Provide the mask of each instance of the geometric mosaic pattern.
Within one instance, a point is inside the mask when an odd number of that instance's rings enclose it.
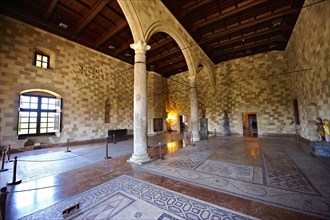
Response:
[[[213,148],[210,147],[203,149],[196,154],[196,152],[194,152],[183,157],[178,160],[177,160],[171,164],[172,165],[170,166],[179,167],[190,169],[194,169],[195,168],[208,158],[211,154],[215,152],[218,148]]]
[[[65,217],[65,219],[155,219],[164,220],[187,219],[205,219],[234,220],[238,219],[242,220],[255,219],[255,218],[189,197],[179,193],[171,191],[166,189],[125,175],[123,175],[114,179],[47,208],[36,212],[30,215],[24,217],[20,220],[37,219],[63,219],[62,211],[78,203],[79,203],[81,208]]]
[[[295,191],[307,192],[315,194],[315,190],[301,172],[289,158],[285,152],[278,146],[275,152],[272,148],[268,146],[261,148],[263,156],[263,160],[265,168],[265,174],[266,184],[275,187],[282,188]]]
[[[178,151],[167,155],[165,160],[152,162],[144,165],[138,168],[144,171],[153,173],[193,184],[213,190],[257,201],[316,216],[329,218],[330,214],[329,185],[330,175],[321,165],[315,164],[315,159],[308,155],[296,149],[296,145],[289,142],[277,146],[267,143],[263,138],[259,143],[261,164],[247,163],[254,158],[249,158],[250,151],[236,151],[232,147],[232,143],[223,141],[221,147],[214,147],[214,154],[210,156],[205,156],[213,149],[209,146],[219,146],[219,138],[208,139],[208,143],[204,142],[197,142],[196,146],[189,146]],[[315,168],[312,172],[325,173],[321,176],[311,176],[310,172],[309,164],[313,164]],[[220,154],[223,152],[228,152],[224,149],[230,149],[236,153],[232,155]],[[237,144],[241,144],[244,150],[244,139],[237,139]],[[304,175],[305,171],[311,179],[309,181]],[[184,151],[186,156],[182,155]]]
[[[208,160],[195,170],[207,173],[214,174],[220,176],[224,176],[243,180],[248,181],[253,181],[254,167],[252,166],[246,166],[234,164],[232,164],[216,161]]]

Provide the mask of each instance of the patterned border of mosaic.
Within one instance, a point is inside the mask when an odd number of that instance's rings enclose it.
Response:
[[[237,219],[246,220],[255,218],[230,210],[213,205],[151,184],[126,175],[123,175],[82,193],[49,207],[22,218],[22,220],[33,219],[63,219],[62,211],[79,203],[81,207],[64,218],[67,219],[155,219],[159,220],[166,219],[170,220],[183,219],[228,219],[226,220]]]

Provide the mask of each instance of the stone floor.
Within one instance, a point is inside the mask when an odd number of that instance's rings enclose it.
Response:
[[[9,192],[6,207],[6,219],[18,219],[62,201],[77,194],[124,174],[216,205],[262,219],[330,219],[330,193],[329,158],[316,158],[310,155],[306,145],[293,139],[275,138],[212,137],[192,144],[182,140],[182,134],[165,134],[149,137],[149,154],[157,160],[141,166],[127,163],[132,153],[132,140],[124,141],[109,145],[109,154],[113,159],[104,159],[105,153],[105,143],[71,147],[71,152],[66,152],[64,147],[23,152],[13,155],[18,157],[18,164],[17,179],[22,179],[22,183],[15,186],[7,186]],[[8,171],[0,173],[0,179],[1,187],[12,181],[13,163],[4,163]],[[165,160],[158,160],[159,156],[158,142],[162,144],[162,154]],[[196,174],[204,178],[192,178]],[[231,185],[226,184],[218,185],[225,181]],[[180,171],[182,175],[173,175]],[[266,194],[260,194],[261,188]],[[242,189],[250,189],[249,193]]]

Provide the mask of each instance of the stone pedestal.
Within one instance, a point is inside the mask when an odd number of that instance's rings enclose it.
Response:
[[[310,149],[312,154],[316,156],[321,156],[330,157],[330,142],[320,141],[314,141],[310,143]]]

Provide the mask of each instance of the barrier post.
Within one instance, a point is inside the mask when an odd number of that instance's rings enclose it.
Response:
[[[6,150],[7,158],[7,162],[11,162],[14,160],[10,160],[10,157],[11,145],[9,145],[7,151]]]
[[[67,150],[64,152],[71,152],[71,150],[69,150],[69,137],[67,140]]]
[[[214,129],[214,135],[216,138],[216,129]]]
[[[7,185],[14,185],[19,184],[23,181],[21,180],[16,180],[17,164],[17,156],[15,156],[14,159],[14,163],[13,176],[12,181],[11,183],[7,183]]]
[[[115,133],[113,133],[112,138],[113,145],[114,144],[116,144]]]
[[[161,143],[160,142],[158,143],[159,149],[159,158],[160,160],[164,160],[163,156],[162,158],[161,147]]]
[[[112,158],[108,156],[108,138],[106,138],[106,154],[105,159],[110,159]]]
[[[8,171],[9,170],[4,168],[5,156],[6,153],[4,149],[2,152],[2,163],[0,172]]]
[[[0,201],[1,207],[0,205],[1,219],[4,220],[5,220],[6,202],[8,192],[6,187],[2,187],[0,191]]]

